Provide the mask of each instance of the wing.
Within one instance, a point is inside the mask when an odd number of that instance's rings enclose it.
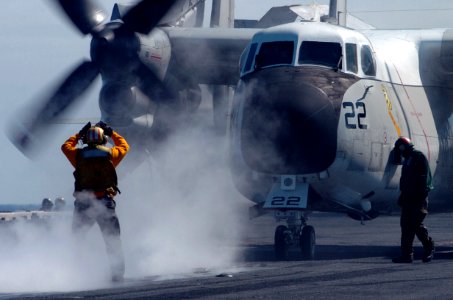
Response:
[[[172,58],[169,67],[169,73],[174,74],[179,78],[190,80],[200,84],[211,84],[234,85],[238,82],[239,76],[239,62],[241,55],[254,34],[259,30],[257,29],[212,28],[163,28],[169,36],[172,48]]]

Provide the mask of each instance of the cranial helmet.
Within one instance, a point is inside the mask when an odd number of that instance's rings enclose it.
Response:
[[[106,138],[104,134],[104,130],[103,129],[99,127],[94,126],[90,128],[89,128],[86,134],[85,141],[86,144],[92,144],[99,145],[104,144],[107,142]]]
[[[45,205],[53,204],[52,203],[50,198],[45,198],[42,200],[42,204]]]
[[[62,210],[64,207],[66,203],[63,197],[57,197],[55,200],[55,209],[58,210]]]
[[[42,201],[41,206],[41,210],[43,210],[48,211],[52,209],[53,205],[53,204],[50,198],[44,198]]]
[[[409,138],[402,136],[403,137],[399,137],[395,143],[395,150],[402,154],[404,156],[408,154],[409,152],[413,150],[414,146]]]
[[[55,204],[65,204],[65,199],[62,197],[59,197],[55,198]]]

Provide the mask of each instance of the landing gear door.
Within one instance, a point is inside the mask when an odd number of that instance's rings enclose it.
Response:
[[[297,183],[294,177],[293,182],[294,183],[288,184],[288,182],[291,182],[290,178],[282,178],[282,182],[276,182],[267,196],[263,208],[266,209],[306,209],[308,201],[308,183]]]

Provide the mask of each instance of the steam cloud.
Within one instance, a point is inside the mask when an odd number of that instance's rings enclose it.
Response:
[[[119,178],[122,194],[117,196],[117,213],[121,223],[123,247],[126,258],[126,278],[140,278],[148,276],[167,278],[184,276],[200,269],[221,272],[223,268],[231,268],[237,254],[236,244],[240,238],[244,201],[234,188],[226,163],[225,138],[215,136],[204,129],[191,127],[173,136],[156,155],[131,173]],[[83,241],[75,240],[71,233],[72,203],[70,197],[66,197],[69,211],[35,225],[19,220],[10,225],[0,226],[2,241],[0,245],[0,293],[71,291],[85,289],[95,289],[110,286],[110,272],[104,244],[98,226],[93,227]],[[55,189],[54,183],[48,182],[49,190]],[[127,157],[120,167],[124,171],[126,160],[131,158]],[[68,165],[65,172],[71,172]]]
[[[235,257],[234,243],[238,238],[241,230],[238,215],[239,194],[234,190],[228,168],[225,163],[225,140],[198,129],[189,129],[173,137],[152,162],[135,171],[133,177],[128,177],[122,182],[124,198],[119,201],[120,219],[129,220],[123,223],[123,233],[128,260],[128,272],[141,276],[152,275],[167,275],[190,272],[198,268],[217,268],[230,264]]]

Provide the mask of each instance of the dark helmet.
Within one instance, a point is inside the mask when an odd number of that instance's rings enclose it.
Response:
[[[55,208],[56,210],[60,210],[63,209],[66,204],[66,203],[63,197],[57,197],[55,200]]]
[[[91,127],[90,127],[87,132],[85,138],[85,142],[86,144],[99,145],[105,144],[107,142],[106,138],[104,134],[104,130],[102,128],[95,126]]]
[[[400,137],[399,137],[395,143],[395,150],[403,156],[406,156],[413,150],[414,146],[409,138],[402,136]]]
[[[55,203],[65,203],[65,199],[62,197],[59,197],[55,198]]]
[[[42,201],[41,206],[41,210],[48,211],[52,210],[53,204],[50,198],[44,198]]]

